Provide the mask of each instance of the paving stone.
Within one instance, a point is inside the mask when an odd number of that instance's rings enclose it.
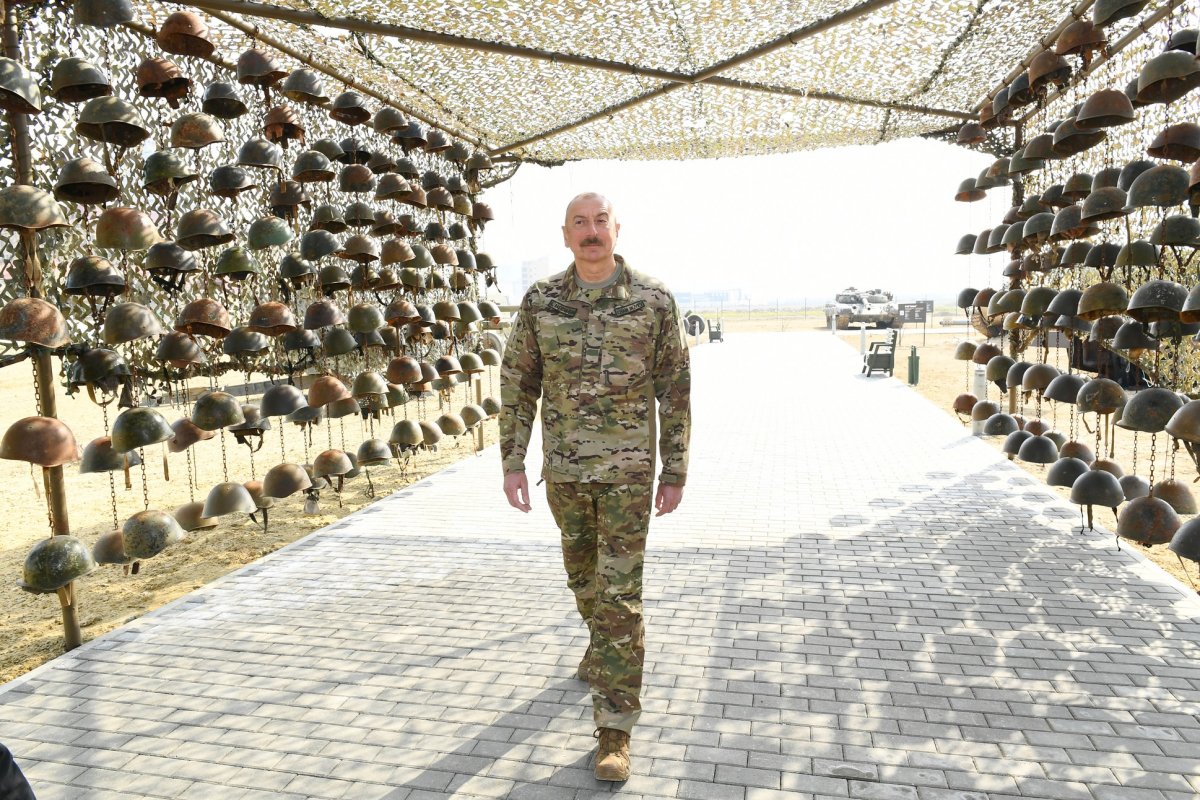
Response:
[[[827,333],[736,335],[723,345],[694,348],[694,441],[686,501],[675,514],[654,521],[646,565],[647,663],[643,716],[634,738],[634,778],[620,789],[597,783],[591,773],[592,725],[586,688],[570,676],[586,641],[563,579],[557,534],[539,491],[529,516],[509,511],[496,487],[496,449],[462,462],[95,641],[0,689],[0,726],[42,798],[112,797],[333,798],[408,800],[451,796],[579,800],[595,797],[761,800],[1179,800],[1200,795],[1200,602],[1126,550],[1114,550],[1109,531],[1077,534],[1078,512],[895,379],[861,377],[857,353]],[[777,352],[789,352],[824,384],[785,425],[729,425],[737,397],[725,387],[727,374],[771,374],[774,391],[799,392],[774,366]],[[881,437],[864,419],[902,419]]]

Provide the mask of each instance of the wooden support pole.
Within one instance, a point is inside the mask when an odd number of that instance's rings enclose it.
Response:
[[[27,121],[25,114],[7,111],[11,148],[18,185],[32,185],[31,156]],[[31,347],[40,404],[38,411],[40,416],[57,418],[57,409],[53,368],[49,351],[41,347]],[[46,468],[45,475],[51,511],[53,535],[70,535],[63,467]],[[64,650],[72,650],[82,643],[73,582],[57,591],[62,611],[64,638]],[[32,232],[23,232],[20,238],[22,260],[28,281],[26,289],[31,297],[45,297],[45,292],[38,261],[36,235]],[[5,56],[20,62],[19,36],[17,14],[12,4],[0,0],[4,21],[3,39]]]

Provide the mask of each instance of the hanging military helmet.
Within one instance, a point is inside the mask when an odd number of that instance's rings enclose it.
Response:
[[[204,431],[215,431],[244,421],[244,415],[240,404],[235,397],[227,392],[213,390],[204,392],[197,400],[191,414],[191,422]]]
[[[60,419],[32,415],[17,421],[8,427],[0,443],[0,459],[24,461],[47,468],[80,461],[81,453],[71,430]]]
[[[374,224],[376,213],[374,209],[367,203],[359,201],[349,204],[346,208],[344,215],[344,220],[348,226],[357,228],[368,227]]]
[[[388,200],[399,201],[410,192],[412,188],[406,179],[398,174],[389,173],[380,176],[375,192],[375,200]]]
[[[345,316],[339,307],[331,300],[324,298],[311,302],[305,310],[304,329],[315,330],[345,323]]]
[[[187,304],[180,312],[175,323],[175,330],[193,335],[203,335],[215,338],[222,338],[230,332],[232,325],[230,315],[220,302],[209,298],[200,298]]]
[[[162,333],[161,323],[150,309],[140,304],[127,302],[118,304],[109,309],[105,315],[103,331],[103,338],[106,344],[119,344]]]
[[[143,188],[155,195],[168,197],[177,191],[179,187],[198,179],[198,175],[179,154],[168,150],[161,150],[150,154],[143,163]]]
[[[222,350],[225,354],[237,357],[255,357],[263,354],[270,346],[270,341],[266,335],[251,330],[243,325],[235,328],[222,340]]]
[[[103,96],[88,101],[81,110],[76,127],[76,132],[85,137],[90,139],[123,147],[134,147],[149,138],[150,132],[139,114],[129,103],[117,97]]]
[[[1166,501],[1151,496],[1132,499],[1122,511],[1118,519],[1117,532],[1118,536],[1149,546],[1169,542],[1182,523],[1178,515]]]
[[[249,110],[233,85],[223,82],[214,82],[207,86],[202,102],[202,111],[220,119],[231,120],[246,114]]]
[[[316,106],[323,106],[328,103],[330,98],[325,92],[319,74],[310,68],[301,68],[290,73],[281,85],[280,90],[285,96],[292,100]]]
[[[107,203],[117,198],[119,193],[116,182],[102,164],[85,157],[68,161],[61,168],[53,190],[55,198],[64,201],[90,205]]]
[[[178,331],[169,331],[160,340],[154,356],[155,360],[168,365],[176,369],[184,369],[190,366],[206,363],[206,357],[196,340],[189,335]]]
[[[219,197],[234,198],[243,192],[256,188],[258,185],[249,171],[242,167],[234,165],[224,165],[216,167],[210,174],[209,179],[210,193]]]
[[[305,140],[305,127],[301,119],[294,110],[285,106],[278,106],[269,110],[264,121],[264,137],[271,142],[279,142],[286,149],[290,140],[295,140],[304,146]]]
[[[292,174],[293,179],[302,183],[327,182],[333,180],[336,175],[329,159],[322,153],[316,150],[308,150],[297,157],[293,165]]]
[[[263,494],[268,497],[282,499],[309,488],[313,486],[313,482],[304,468],[296,464],[288,463],[283,463],[271,468],[263,478],[262,487]]]
[[[1111,127],[1132,122],[1134,118],[1133,105],[1124,92],[1114,89],[1103,89],[1090,96],[1084,103],[1076,119],[1076,126],[1081,129],[1088,130]]]
[[[14,185],[0,189],[0,229],[34,231],[54,227],[65,227],[69,224],[57,202],[49,193],[35,187],[22,185]]]
[[[177,65],[168,59],[153,57],[145,57],[135,71],[135,78],[140,96],[150,98],[165,98],[171,108],[178,108],[181,100],[190,94],[192,81],[181,73]]]
[[[330,116],[335,120],[351,126],[356,126],[371,120],[371,113],[367,107],[364,98],[355,91],[346,91],[334,98],[330,111]]]
[[[106,260],[95,256],[82,256],[72,261],[68,269],[62,292],[69,295],[111,298],[123,293],[126,287],[126,281],[124,275]]]
[[[406,154],[415,149],[423,148],[427,140],[425,130],[417,120],[410,120],[406,127],[394,133],[392,141],[400,145]]]
[[[162,237],[148,215],[139,209],[127,207],[111,207],[104,210],[97,221],[95,231],[95,243],[97,247],[130,251],[146,250],[154,244],[162,241]]]
[[[1149,155],[1156,158],[1181,161],[1185,163],[1193,163],[1200,155],[1200,126],[1194,123],[1185,122],[1169,125],[1157,134],[1155,138],[1147,149]]]
[[[198,150],[225,141],[224,134],[220,124],[213,116],[202,112],[184,113],[172,122],[170,133],[170,147]]]
[[[255,220],[251,225],[247,233],[247,247],[251,250],[261,250],[269,247],[282,246],[291,241],[294,235],[290,226],[281,218],[268,215]]]
[[[155,40],[164,51],[174,54],[209,58],[216,48],[210,40],[208,27],[199,15],[189,11],[177,11],[170,14],[156,33]]]
[[[105,73],[89,61],[76,57],[69,57],[61,60],[56,64],[52,72],[50,93],[57,101],[69,103],[80,103],[92,99],[113,94],[111,82]]]
[[[278,384],[267,389],[260,401],[260,412],[263,417],[268,418],[274,416],[285,416],[307,405],[307,401],[303,392],[297,387],[287,384]]]
[[[41,93],[37,80],[31,72],[18,62],[10,58],[0,57],[0,108],[15,113],[34,115],[41,113]]]
[[[253,253],[244,248],[235,245],[223,250],[218,259],[212,274],[236,281],[241,281],[261,272],[261,268]]]
[[[0,309],[0,340],[6,340],[24,342],[52,349],[63,347],[71,342],[64,317],[57,307],[39,298],[25,297],[12,300]]]
[[[316,378],[310,386],[308,392],[308,405],[313,408],[319,408],[329,403],[351,397],[350,392],[341,379],[333,375],[321,375]]]
[[[89,574],[96,569],[97,565],[88,549],[80,540],[68,535],[56,535],[38,541],[27,555],[24,563],[22,579],[16,581],[19,587],[32,593],[52,593],[76,580]]]
[[[299,329],[291,310],[285,304],[273,301],[260,304],[253,309],[247,326],[249,330],[275,337]]]
[[[229,243],[235,238],[220,215],[209,209],[200,208],[187,211],[179,219],[176,229],[176,243],[187,250],[193,251]]]
[[[236,67],[236,71],[238,82],[245,85],[252,85],[262,87],[269,87],[286,77],[288,73],[280,66],[272,54],[260,49],[253,48],[244,52],[239,56]]]
[[[1151,387],[1134,393],[1126,403],[1120,418],[1115,424],[1121,428],[1149,433],[1157,433],[1163,431],[1171,418],[1185,403],[1175,392],[1159,387]]]
[[[401,233],[403,229],[399,222],[394,217],[391,212],[384,210],[373,211],[374,218],[370,228],[370,235],[377,238],[394,235]]]
[[[1184,51],[1168,51],[1154,57],[1144,65],[1137,79],[1137,101],[1142,104],[1171,103],[1181,98],[1200,85],[1200,65],[1197,65],[1195,57]]]
[[[170,440],[174,435],[174,431],[162,416],[153,409],[141,407],[127,408],[117,417],[112,426],[111,437],[113,449],[119,453],[125,453],[135,449]]]
[[[133,515],[122,525],[122,532],[125,544],[125,552],[129,557],[137,559],[147,559],[156,556],[172,545],[185,539],[184,531],[174,516],[165,512],[154,510],[144,510]]]
[[[218,523],[217,518],[203,517],[203,502],[195,501],[179,506],[172,514],[184,532],[214,528]]]
[[[125,454],[118,453],[113,449],[110,436],[102,436],[91,441],[84,448],[80,464],[80,474],[91,474],[116,471],[141,464],[142,460],[136,451]]]
[[[352,164],[343,168],[339,174],[339,189],[344,192],[355,193],[366,193],[374,191],[376,183],[375,175],[363,164]]]

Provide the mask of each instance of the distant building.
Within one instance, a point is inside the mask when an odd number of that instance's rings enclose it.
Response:
[[[526,290],[535,282],[551,274],[550,264],[548,256],[533,260],[524,261],[521,266],[521,279],[520,292],[518,296],[523,295]]]

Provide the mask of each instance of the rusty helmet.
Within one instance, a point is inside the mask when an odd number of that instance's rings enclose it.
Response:
[[[269,110],[264,120],[263,132],[267,141],[281,143],[282,147],[287,148],[289,141],[296,140],[303,146],[305,139],[305,125],[296,111],[286,106],[276,106]]]
[[[1188,122],[1183,122],[1169,125],[1157,134],[1155,138],[1147,150],[1148,155],[1157,158],[1192,163],[1200,156],[1200,125]]]
[[[333,402],[351,397],[350,391],[341,379],[333,375],[321,375],[316,378],[310,386],[308,392],[308,405],[313,408],[319,408]]]
[[[1151,233],[1150,242],[1155,245],[1164,246],[1173,246],[1200,247],[1200,220],[1186,215],[1169,215],[1157,224]]]
[[[138,94],[142,97],[166,99],[171,108],[178,108],[181,100],[191,93],[192,81],[181,73],[177,65],[168,59],[146,56],[139,64],[134,75],[138,90]]]
[[[1169,542],[1182,523],[1178,515],[1167,501],[1148,495],[1131,499],[1119,515],[1116,533],[1120,537],[1146,545],[1154,545]]]
[[[170,425],[175,435],[167,443],[168,450],[173,453],[182,452],[197,442],[209,440],[217,436],[216,430],[207,430],[198,426],[187,417],[181,417]]]
[[[174,510],[173,515],[183,531],[187,532],[212,528],[218,524],[217,518],[203,516],[204,503],[197,501],[183,504]]]
[[[23,342],[51,349],[56,349],[70,343],[70,338],[63,315],[56,306],[38,298],[25,297],[14,299],[0,309],[0,339]]]
[[[1103,281],[1086,288],[1080,298],[1078,316],[1087,321],[1095,321],[1105,316],[1123,313],[1128,306],[1128,295],[1125,289],[1118,284],[1107,281]]]
[[[372,152],[365,164],[376,175],[390,174],[396,165],[395,161],[386,151],[376,151]]]
[[[344,91],[333,100],[329,113],[331,118],[339,122],[352,126],[364,124],[371,119],[371,111],[367,108],[365,99],[358,93],[354,91]]]
[[[402,112],[393,107],[385,105],[376,112],[372,120],[372,127],[378,133],[389,135],[403,129],[408,125],[408,121]]]
[[[220,119],[229,120],[235,119],[247,113],[249,109],[242,99],[234,86],[225,82],[213,82],[207,86],[202,101],[202,111]]]
[[[302,466],[292,463],[281,463],[269,469],[262,481],[262,491],[264,496],[272,498],[282,499],[314,486],[312,480],[308,473]]]
[[[1047,472],[1046,481],[1048,485],[1070,488],[1078,478],[1089,471],[1088,463],[1084,460],[1074,457],[1060,457]]]
[[[177,331],[170,331],[161,338],[155,352],[155,360],[169,365],[177,369],[182,369],[191,365],[206,363],[206,358],[200,346],[190,335]]]
[[[231,317],[222,304],[212,298],[199,298],[188,303],[181,311],[177,318],[174,326],[175,330],[193,335],[203,335],[218,339],[226,336],[232,328]]]
[[[30,416],[11,424],[0,441],[0,459],[24,461],[48,468],[79,461],[81,454],[73,434],[66,424],[54,417]]]
[[[210,39],[208,26],[199,15],[189,11],[177,11],[170,14],[156,33],[155,40],[162,49],[169,53],[207,58],[213,54],[215,47]]]

